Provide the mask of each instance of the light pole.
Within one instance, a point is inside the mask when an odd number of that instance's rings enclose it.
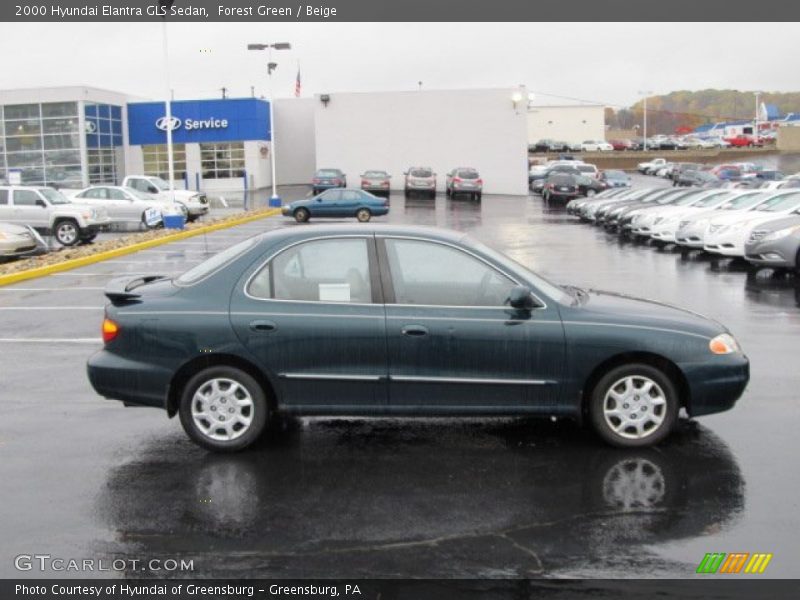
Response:
[[[648,95],[652,94],[652,91],[647,90],[645,91],[639,91],[639,95],[640,94],[644,96],[643,105],[643,150],[647,151],[648,147],[647,146],[647,101]]]
[[[272,192],[269,202],[269,206],[281,206],[281,199],[277,193],[276,168],[276,148],[272,80],[272,72],[277,67],[277,63],[272,62],[272,50],[287,50],[291,49],[291,44],[286,42],[276,43],[260,44],[256,43],[247,45],[248,50],[268,50],[268,72],[269,84],[268,95],[270,127],[270,145]]]
[[[168,180],[170,200],[173,204],[175,200],[174,189],[174,167],[173,144],[173,137],[172,133],[173,127],[173,122],[171,108],[171,96],[168,52],[167,25],[165,18],[162,22],[162,41],[165,70],[166,90],[165,111],[168,172]]]
[[[755,116],[754,120],[753,143],[754,145],[758,143],[759,135],[759,101],[761,93],[760,91],[755,91]]]

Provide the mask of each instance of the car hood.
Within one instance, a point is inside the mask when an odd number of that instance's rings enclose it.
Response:
[[[9,223],[4,222],[0,222],[0,232],[8,235],[12,235],[23,236],[30,235],[30,230],[25,227]]]
[[[576,314],[588,322],[605,322],[634,327],[645,327],[690,333],[711,338],[719,334],[727,331],[723,325],[703,315],[665,303],[636,297],[619,293],[592,289],[588,293]]]
[[[759,229],[763,231],[770,232],[776,231],[790,227],[800,226],[800,215],[788,215],[790,216],[779,217],[759,224]]]

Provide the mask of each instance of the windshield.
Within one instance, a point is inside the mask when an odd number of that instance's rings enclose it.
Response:
[[[57,205],[68,204],[72,202],[60,192],[51,188],[39,188],[39,192],[53,205]]]
[[[169,184],[163,179],[159,177],[148,177],[148,181],[154,185],[162,191],[169,191]]]
[[[460,169],[457,173],[458,177],[466,179],[478,179],[479,175],[477,171],[473,169]]]
[[[513,267],[518,271],[536,287],[540,291],[554,300],[563,303],[571,303],[572,297],[559,286],[551,282],[539,275],[534,273],[522,264],[507,255],[499,252],[490,247],[467,236],[465,240],[471,245],[500,264],[504,264],[512,263]]]
[[[590,165],[577,165],[577,169],[582,172],[586,173],[587,172],[595,172],[596,168]]]
[[[316,176],[319,177],[337,177],[339,176],[339,172],[337,170],[323,169],[318,171],[317,170]]]
[[[604,176],[608,179],[627,179],[627,174],[621,171],[606,171]]]
[[[675,201],[676,199],[681,197],[684,192],[678,192],[672,191],[659,197],[656,201],[659,204],[669,204]]]
[[[684,206],[692,204],[697,201],[698,195],[695,193],[691,193],[685,197],[682,197],[679,201],[675,202],[676,206]]]
[[[765,202],[756,209],[757,211],[772,212],[779,212],[785,210],[789,210],[794,208],[800,204],[800,193],[794,193],[787,196],[782,196],[771,199]]]
[[[224,266],[247,251],[257,243],[259,236],[254,236],[222,251],[203,262],[186,271],[175,279],[175,283],[179,285],[191,285],[198,282]]]
[[[692,207],[701,208],[708,207],[716,205],[722,202],[726,199],[726,192],[721,194],[714,194],[703,199],[695,203]]]
[[[433,175],[432,171],[428,169],[415,169],[410,172],[410,175],[414,177],[427,178]]]

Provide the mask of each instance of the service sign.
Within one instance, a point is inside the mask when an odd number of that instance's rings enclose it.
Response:
[[[241,99],[177,101],[171,102],[169,119],[166,114],[165,102],[128,103],[128,116],[129,138],[131,145],[166,144],[166,131],[171,130],[174,143],[195,143],[258,140],[265,141],[270,140],[269,106],[267,102],[254,98],[239,98]]]

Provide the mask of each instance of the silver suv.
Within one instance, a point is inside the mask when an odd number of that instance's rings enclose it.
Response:
[[[435,199],[436,191],[436,174],[431,167],[411,167],[404,173],[405,177],[404,190],[406,197],[412,193],[424,193]]]
[[[87,242],[93,240],[101,227],[111,222],[104,208],[96,208],[72,202],[60,192],[52,188],[33,186],[0,186],[0,220],[22,226],[29,226],[43,233],[52,234],[61,245],[72,246],[81,241]]]

